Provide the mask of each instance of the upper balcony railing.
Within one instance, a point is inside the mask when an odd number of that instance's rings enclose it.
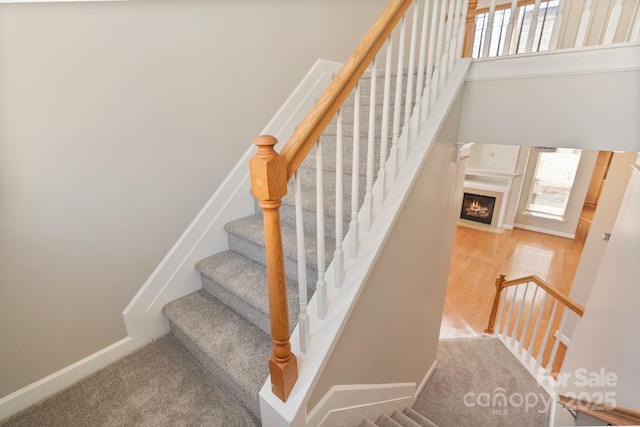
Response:
[[[476,8],[476,4],[470,3],[468,20],[474,24],[467,29],[473,34],[473,42],[467,45],[464,53],[475,58],[482,58],[552,50],[562,48],[581,47],[589,45],[604,45],[616,42],[635,41],[640,40],[640,0],[585,0],[582,4],[574,0],[512,0],[509,4],[492,0],[488,8]]]

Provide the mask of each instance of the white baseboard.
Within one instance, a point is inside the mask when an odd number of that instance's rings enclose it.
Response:
[[[325,426],[352,425],[357,424],[365,418],[376,419],[382,414],[390,414],[396,409],[400,410],[412,404],[412,398],[415,393],[416,383],[398,383],[391,384],[338,385],[331,388],[308,416],[306,426],[310,427]]]
[[[515,223],[512,227],[519,228],[525,230],[537,232],[556,236],[563,237],[571,239],[575,239],[575,234],[569,233],[565,233],[547,229],[526,225]]]
[[[148,341],[127,337],[81,360],[58,371],[0,399],[0,421],[5,419],[49,396],[75,383],[88,375],[101,369],[148,343]]]

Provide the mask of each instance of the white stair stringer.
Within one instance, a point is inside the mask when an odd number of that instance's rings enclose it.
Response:
[[[283,402],[271,392],[271,381],[268,377],[260,392],[261,419],[264,425],[275,426],[307,426],[309,413],[314,408],[307,408],[307,404],[322,371],[345,326],[362,290],[364,284],[406,198],[429,151],[463,86],[471,63],[471,59],[462,59],[456,64],[437,100],[431,108],[427,121],[416,133],[417,137],[415,141],[409,141],[410,154],[399,170],[396,178],[387,194],[383,205],[374,212],[373,226],[370,232],[361,234],[359,252],[355,258],[345,257],[345,274],[342,287],[337,290],[333,285],[333,262],[326,271],[329,309],[326,319],[320,320],[317,314],[317,304],[315,294],[309,303],[308,315],[311,319],[311,345],[307,354],[301,353],[298,330],[294,330],[291,336],[291,346],[298,359],[299,372],[298,379],[287,401]],[[374,184],[374,197],[379,194],[379,186]],[[350,231],[345,237],[345,248],[351,236]]]

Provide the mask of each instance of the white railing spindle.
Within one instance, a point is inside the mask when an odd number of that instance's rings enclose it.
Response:
[[[467,0],[463,0],[463,8],[460,21],[458,31],[457,42],[456,51],[455,49],[456,54],[456,58],[458,59],[462,58],[463,51],[464,47],[465,34],[466,24],[466,18],[468,13],[469,1]]]
[[[354,113],[353,136],[352,159],[352,175],[351,216],[350,229],[351,235],[349,249],[349,256],[354,259],[357,254],[359,246],[359,233],[358,212],[359,190],[359,159],[360,129],[360,81],[355,85],[354,102]]]
[[[435,0],[433,3],[433,9],[431,13],[431,21],[429,33],[429,44],[427,54],[427,59],[425,85],[423,96],[422,105],[420,113],[420,124],[425,123],[430,106],[431,86],[432,88],[435,54],[438,23],[438,13],[439,1]]]
[[[530,282],[529,282],[525,284],[524,292],[520,301],[518,312],[515,323],[511,338],[511,341],[512,345],[514,344],[517,336],[520,322],[525,303],[526,297],[527,295]]]
[[[438,95],[440,70],[442,57],[441,54],[444,42],[445,30],[445,21],[447,0],[442,0],[440,15],[437,30],[437,38],[435,52],[435,64],[432,79],[431,91],[429,101],[429,106],[433,105]]]
[[[558,9],[554,21],[554,27],[553,27],[549,45],[549,50],[555,50],[557,47],[560,31],[563,27],[562,26],[564,11],[566,0],[559,0]]]
[[[529,361],[532,356],[535,344],[536,337],[537,337],[545,305],[549,294],[545,292],[543,300],[541,306],[540,306],[538,315],[532,336],[532,338],[529,344],[529,348],[528,348],[526,360]]]
[[[392,54],[393,48],[391,36],[387,39],[386,59],[384,83],[381,129],[380,165],[377,179],[380,181],[380,196],[373,201],[377,206],[381,206],[386,196],[387,180],[387,156],[388,148],[389,126],[391,72],[392,68]]]
[[[316,142],[316,210],[317,232],[317,268],[318,274],[316,286],[316,291],[318,306],[318,317],[323,320],[326,315],[328,305],[325,272],[326,265],[325,258],[325,233],[324,210],[323,162],[323,145],[321,139]]]
[[[503,330],[502,334],[507,337],[510,327],[510,321],[513,310],[515,304],[516,298],[518,291],[519,285],[517,285],[513,287],[514,290],[511,303],[506,321]]]
[[[394,103],[394,111],[392,137],[392,144],[389,159],[388,178],[391,183],[395,181],[398,169],[398,144],[400,135],[400,131],[402,108],[401,104],[403,80],[404,50],[406,27],[406,15],[403,15],[399,27],[398,59],[397,60],[395,96]]]
[[[460,15],[462,7],[463,0],[456,0],[455,10],[453,20],[453,26],[449,52],[448,64],[447,69],[448,69],[448,73],[452,71],[454,65],[457,58],[456,54],[457,40],[459,31],[459,27],[461,18]]]
[[[526,339],[526,333],[528,330],[530,323],[536,299],[537,294],[539,287],[535,285],[533,296],[528,311],[526,320],[519,340],[518,353],[522,352],[525,339]],[[524,299],[523,302],[524,305]]]
[[[404,136],[399,140],[398,155],[399,165],[403,163],[406,159],[408,151],[410,118],[413,110],[412,106],[415,75],[415,59],[417,40],[418,14],[419,10],[417,1],[414,1],[414,8],[410,41],[409,54],[409,58],[407,74],[407,84],[405,94],[405,102],[404,111],[405,109],[403,128]]]
[[[535,35],[537,27],[538,17],[540,8],[541,0],[536,0],[534,5],[534,9],[532,13],[532,17],[530,22],[528,35],[527,36],[527,40],[525,52],[528,53],[532,51]]]
[[[585,45],[588,29],[590,27],[591,19],[592,0],[585,0],[581,17],[577,33],[575,42],[574,47],[582,47]]]
[[[512,0],[511,5],[510,12],[510,16],[505,35],[505,41],[503,47],[502,55],[508,55],[511,51],[511,43],[514,31],[515,24],[517,12],[518,0]]]
[[[552,312],[548,320],[547,326],[541,347],[539,351],[538,355],[536,359],[536,368],[540,368],[550,333],[552,327],[553,319],[554,319],[558,304],[556,299],[553,307]]]
[[[481,58],[485,58],[489,57],[489,53],[492,37],[494,21],[495,16],[496,0],[491,0],[489,11],[487,27],[486,32],[482,54]]]
[[[565,310],[561,320],[559,328],[556,332],[557,335],[553,346],[546,370],[547,374],[551,372],[553,367],[553,362],[554,362],[559,344],[563,335],[564,327],[569,310],[565,308]]]
[[[337,288],[341,288],[344,272],[344,252],[342,247],[343,241],[343,236],[344,208],[343,203],[344,199],[343,180],[343,112],[341,108],[337,115],[336,150],[336,198],[335,227],[336,245],[333,259],[334,267],[334,284]]]
[[[636,6],[634,17],[630,26],[627,38],[628,41],[640,41],[640,2]]]
[[[366,187],[364,201],[364,212],[362,225],[365,232],[369,232],[373,218],[373,197],[372,193],[374,181],[374,167],[376,115],[376,97],[377,75],[377,55],[373,60],[371,70],[371,81],[368,130],[367,149],[366,178]]]
[[[428,48],[427,43],[428,17],[429,17],[430,0],[425,0],[423,12],[423,16],[421,30],[420,44],[416,84],[415,97],[415,105],[416,109],[419,109],[421,105],[421,101],[424,88],[425,71],[427,52]]]
[[[294,178],[295,192],[295,203],[296,225],[298,272],[299,300],[300,309],[298,318],[300,346],[302,352],[306,353],[310,344],[310,326],[309,317],[307,313],[307,303],[308,299],[307,290],[307,281],[306,264],[305,245],[301,185],[299,173],[297,171]]]
[[[613,7],[610,15],[609,20],[603,40],[602,44],[612,44],[621,17],[623,5],[623,0],[616,0]]]
[[[445,37],[442,58],[442,63],[440,69],[440,73],[438,81],[438,88],[440,91],[443,87],[447,77],[449,68],[449,52],[450,48],[453,29],[453,17],[455,9],[455,4],[456,0],[450,0],[447,15],[448,19],[446,20]]]

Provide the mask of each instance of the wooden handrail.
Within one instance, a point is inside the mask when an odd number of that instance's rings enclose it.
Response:
[[[508,287],[526,283],[532,282],[543,289],[549,294],[562,304],[570,309],[582,318],[585,308],[555,288],[547,282],[535,275],[526,276],[524,277],[507,281],[504,275],[500,275],[495,281],[496,291],[493,304],[487,328],[485,329],[485,333],[492,334],[494,333],[494,327],[502,290]]]
[[[413,1],[414,0],[392,0],[385,9],[350,57],[344,64],[331,83],[315,104],[309,113],[301,123],[280,152],[286,163],[287,181],[291,179],[296,171],[362,75]]]
[[[273,345],[273,352],[269,360],[269,366],[273,393],[282,400],[286,401],[297,379],[298,374],[296,357],[291,350],[288,308],[279,209],[287,192],[287,184],[335,114],[410,6],[414,0],[391,0],[373,26],[298,127],[279,154],[274,150],[277,140],[272,136],[258,136],[254,142],[258,147],[258,152],[250,161],[250,171],[252,191],[263,211],[265,236],[264,240],[266,256],[267,278],[271,333]]]
[[[613,407],[597,405],[591,402],[585,400],[572,398],[561,394],[558,398],[558,402],[562,405],[584,413],[613,425],[640,425],[640,411],[618,406]]]

